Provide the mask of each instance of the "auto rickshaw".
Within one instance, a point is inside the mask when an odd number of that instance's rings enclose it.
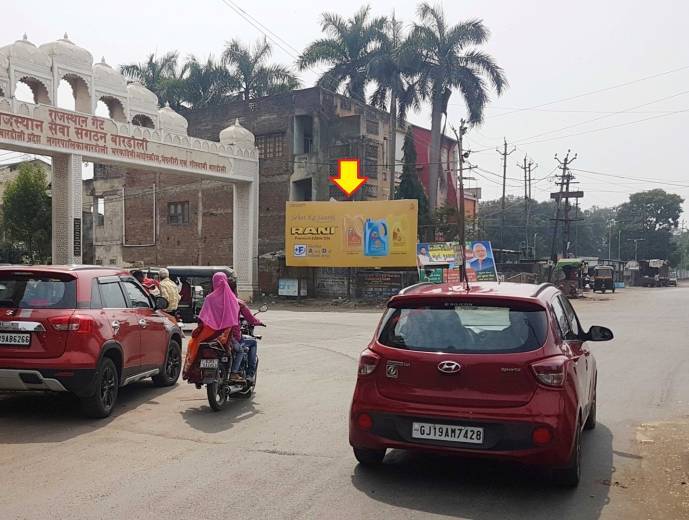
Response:
[[[233,269],[227,266],[168,266],[170,278],[180,287],[180,300],[177,311],[178,316],[184,324],[195,324],[202,305],[206,295],[212,291],[211,282],[212,276],[217,272],[224,272],[230,279],[237,280],[236,275]]]
[[[593,281],[593,286],[592,288],[594,292],[599,291],[603,294],[608,290],[615,292],[614,275],[614,270],[612,266],[602,265],[594,266]]]
[[[560,259],[555,266],[555,285],[565,294],[570,298],[578,298],[583,294],[584,284],[584,273],[586,270],[586,263],[580,259],[574,258],[568,259]]]

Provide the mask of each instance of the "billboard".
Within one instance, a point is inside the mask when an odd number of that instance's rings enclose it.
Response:
[[[437,242],[433,243],[417,243],[417,264],[421,281],[430,281],[436,283],[456,283],[460,281],[459,266],[462,260],[460,255],[458,242]],[[497,281],[497,273],[492,248],[490,241],[472,241],[466,243],[465,249],[466,269],[467,280],[471,282],[484,281]],[[434,264],[440,266],[434,268]]]
[[[418,205],[417,200],[397,200],[393,201],[322,202],[286,202],[285,243],[286,265],[291,266],[344,267],[416,267],[416,252]]]

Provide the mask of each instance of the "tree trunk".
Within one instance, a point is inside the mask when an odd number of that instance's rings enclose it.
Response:
[[[429,184],[428,188],[429,204],[429,216],[432,220],[435,211],[438,207],[438,185],[440,170],[441,170],[440,163],[442,107],[442,95],[439,93],[434,93],[432,103],[431,144],[429,158]]]
[[[388,158],[390,179],[389,180],[389,200],[393,200],[395,198],[396,164],[396,146],[397,124],[397,96],[393,93],[391,94],[390,109],[390,124],[389,149]]]

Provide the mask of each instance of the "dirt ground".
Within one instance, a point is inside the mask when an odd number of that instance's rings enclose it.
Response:
[[[638,518],[657,519],[689,519],[689,414],[683,421],[646,423],[637,428],[636,439],[640,464],[626,469],[619,475],[613,474],[613,481],[601,483],[622,489],[629,499],[637,504]]]

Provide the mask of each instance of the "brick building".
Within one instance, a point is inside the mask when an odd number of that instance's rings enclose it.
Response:
[[[221,130],[236,121],[254,134],[259,154],[259,254],[282,250],[284,246],[284,222],[285,202],[289,200],[318,200],[341,199],[344,195],[329,182],[329,177],[336,174],[337,158],[356,157],[361,160],[362,172],[370,180],[356,196],[360,200],[387,199],[388,193],[387,140],[389,133],[388,113],[317,87],[247,101],[240,101],[186,113],[189,136],[215,140]],[[203,181],[190,177],[137,171],[104,165],[95,165],[92,194],[94,222],[93,234],[96,263],[119,265],[143,264],[148,265],[194,264],[199,265],[232,265],[232,186],[221,182]]]
[[[359,200],[388,199],[389,168],[384,165],[391,163],[388,157],[389,114],[319,87],[314,87],[247,101],[240,101],[188,113],[189,133],[202,138],[213,136],[237,118],[242,126],[254,133],[260,158],[259,167],[260,187],[259,254],[284,249],[284,213],[286,201],[344,199],[343,194],[329,180],[330,175],[336,175],[338,158],[355,157],[361,159],[362,173],[370,178],[355,198]]]

